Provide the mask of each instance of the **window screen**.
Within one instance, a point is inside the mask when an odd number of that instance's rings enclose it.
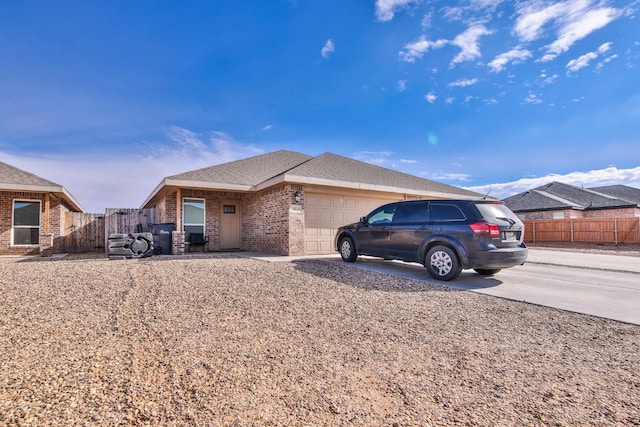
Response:
[[[13,245],[39,245],[40,223],[40,201],[14,201],[13,208]]]

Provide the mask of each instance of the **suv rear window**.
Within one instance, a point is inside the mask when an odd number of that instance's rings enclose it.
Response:
[[[448,204],[439,204],[431,203],[431,221],[456,221],[465,220],[466,218],[464,214],[457,206]]]
[[[518,217],[506,206],[502,204],[482,203],[478,203],[475,205],[485,220],[499,218],[510,218],[518,222],[520,221]]]

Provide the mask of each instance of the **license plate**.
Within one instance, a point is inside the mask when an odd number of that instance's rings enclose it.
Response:
[[[516,237],[516,233],[514,232],[505,232],[504,235],[504,240],[517,240]]]

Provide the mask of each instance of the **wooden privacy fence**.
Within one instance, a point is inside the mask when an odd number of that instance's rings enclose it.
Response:
[[[530,243],[560,242],[577,243],[603,243],[624,244],[640,244],[640,218],[607,218],[591,219],[579,218],[581,219],[522,220],[525,225],[525,242]]]
[[[65,220],[64,251],[68,253],[93,252],[106,251],[109,234],[125,234],[141,232],[151,232],[152,225],[155,221],[155,209],[125,209],[107,208],[104,214],[90,214],[71,212],[66,213]]]
[[[65,223],[63,241],[63,251],[69,253],[94,252],[105,250],[105,244],[104,240],[105,232],[105,223],[103,214],[90,214],[74,212],[67,212],[65,215]]]

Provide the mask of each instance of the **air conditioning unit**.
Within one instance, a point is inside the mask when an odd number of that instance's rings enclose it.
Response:
[[[148,257],[153,255],[154,247],[153,234],[148,232],[146,233],[118,234],[110,234],[108,238],[108,255],[109,259],[140,258]]]

